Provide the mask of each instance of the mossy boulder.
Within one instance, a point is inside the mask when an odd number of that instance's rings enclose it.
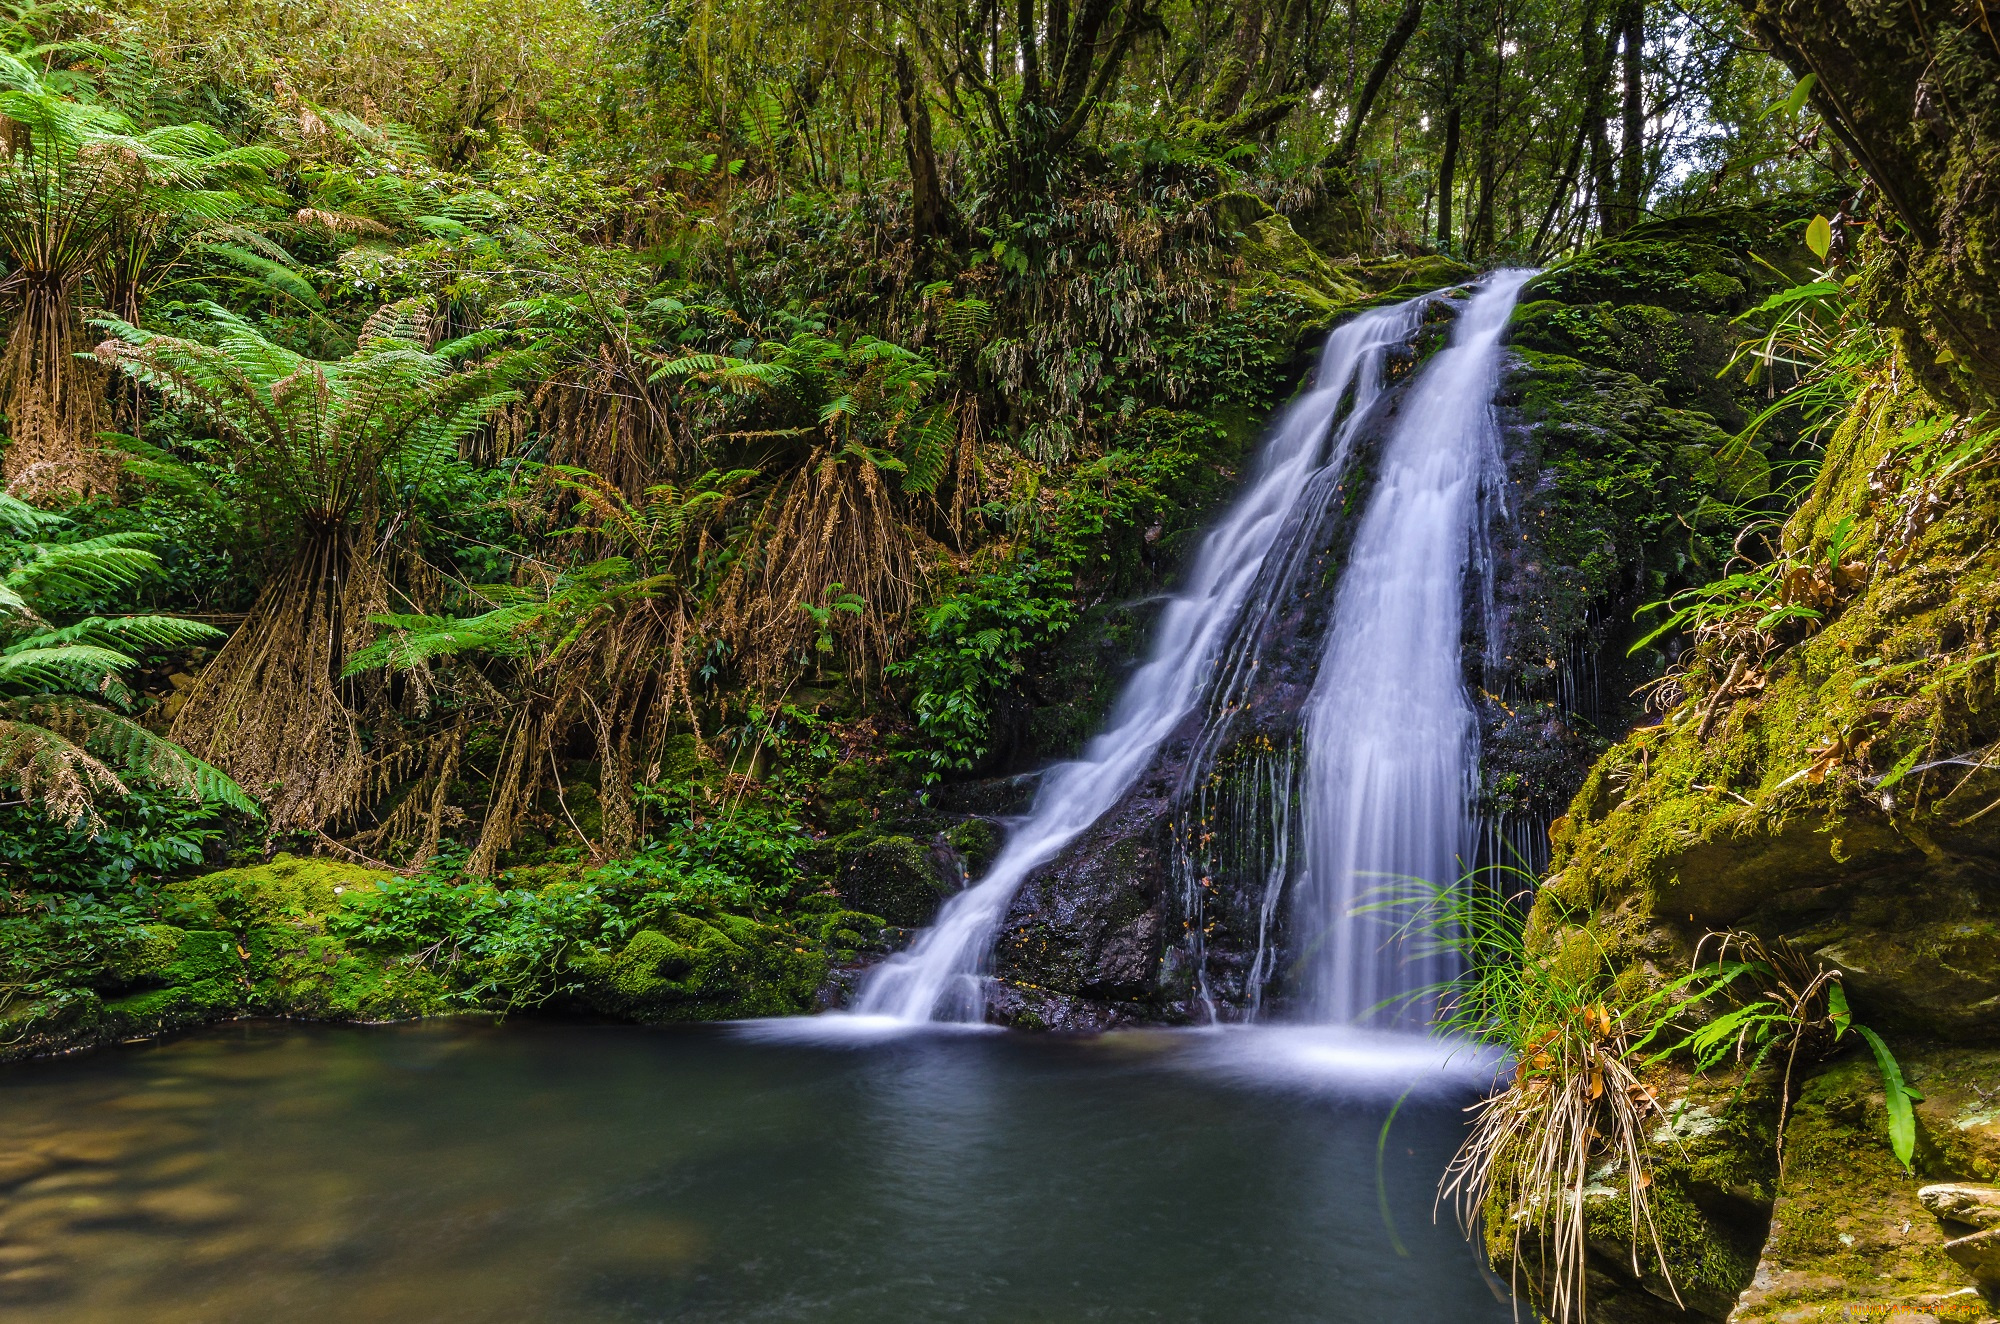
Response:
[[[1605,754],[1551,833],[1555,860],[1530,917],[1531,950],[1548,960],[1579,950],[1613,962],[1622,998],[1644,997],[1687,968],[1708,933],[1735,929],[1792,945],[1809,964],[1838,973],[1856,1018],[1884,1035],[1921,1091],[1917,1174],[1904,1173],[1888,1149],[1879,1075],[1865,1054],[1812,1071],[1785,1130],[1785,1176],[1760,1270],[1733,1318],[1754,1321],[1888,1318],[1979,1319],[1985,1310],[1915,1198],[1920,1179],[1988,1179],[1995,1172],[2000,980],[2000,826],[1986,810],[2000,795],[2000,777],[1977,755],[2000,738],[1993,641],[2000,638],[2000,482],[1976,472],[1908,520],[1911,436],[1938,408],[1893,367],[1867,383],[1830,440],[1816,485],[1775,538],[1811,576],[1815,615],[1746,666],[1698,647],[1683,657],[1665,720],[1632,734]],[[1676,1275],[1698,1271],[1702,1254],[1674,1251]]]
[[[1708,676],[1667,721],[1610,752],[1555,830],[1558,876],[1545,891],[1550,903],[1601,914],[1619,906],[1648,917],[1687,946],[1709,929],[1739,927],[1788,940],[1838,970],[1866,1017],[1887,1031],[1968,1039],[2000,1035],[2000,892],[1991,863],[2000,856],[2000,826],[1977,812],[2000,792],[2000,778],[1977,765],[1915,772],[1891,793],[1879,788],[1899,759],[1940,758],[1988,744],[2000,731],[1985,640],[2000,621],[2000,491],[1976,485],[1908,547],[1883,546],[1867,519],[1889,450],[1929,404],[1896,395],[1887,383],[1864,396],[1832,441],[1820,484],[1783,533],[1790,547],[1823,546],[1837,524],[1852,532],[1845,589],[1828,580],[1829,600],[1819,629],[1720,699],[1723,675]]]
[[[1369,290],[1337,270],[1282,217],[1274,215],[1257,221],[1237,250],[1254,286],[1279,289],[1291,294],[1323,316],[1331,316],[1342,307],[1364,299]]]
[[[324,914],[342,904],[342,898],[350,892],[371,891],[391,874],[325,858],[280,854],[267,864],[224,870],[166,884],[161,891],[180,902],[190,912],[215,921],[216,927],[235,928],[260,924],[286,923]]]
[[[827,957],[801,943],[794,932],[738,915],[716,912],[703,915],[667,912],[633,935],[616,954],[592,954],[572,961],[570,973],[578,985],[569,999],[587,1008],[645,1022],[662,1022],[798,1014],[810,1009],[814,993],[827,974]]]
[[[1928,1095],[1919,1109],[1919,1142],[1913,1172],[1901,1168],[1886,1145],[1887,1116],[1881,1078],[1865,1051],[1817,1069],[1803,1082],[1785,1129],[1785,1180],[1756,1277],[1731,1319],[1742,1324],[1823,1324],[1854,1319],[1929,1319],[1941,1324],[1971,1324],[1992,1318],[1995,1306],[1981,1297],[1971,1276],[1944,1251],[1944,1243],[1959,1231],[1941,1224],[1918,1196],[1926,1182],[1990,1179],[1996,1150],[1965,1135],[1989,1127],[1995,1108],[1978,1100],[2000,1080],[2000,1053],[1922,1049],[1904,1052],[1902,1065],[1910,1080]]]
[[[1321,317],[1331,316],[1338,308],[1364,299],[1370,291],[1349,275],[1331,265],[1318,249],[1295,229],[1292,223],[1253,195],[1237,192],[1222,194],[1210,203],[1221,244],[1241,262],[1244,287],[1279,290],[1292,295]]]
[[[1393,302],[1415,297],[1424,293],[1467,284],[1479,278],[1479,269],[1441,253],[1338,262],[1335,269],[1342,275],[1349,277],[1372,293],[1370,304]]]
[[[1798,237],[1813,214],[1816,200],[1800,199],[1753,206],[1710,209],[1636,224],[1615,240],[1602,242],[1538,275],[1522,292],[1523,303],[1552,298],[1567,304],[1651,305],[1679,312],[1732,315],[1749,306],[1754,292],[1775,281],[1758,259],[1805,279],[1804,251]]]
[[[886,922],[883,917],[849,908],[837,894],[823,893],[804,898],[796,905],[793,921],[797,928],[815,938],[833,960],[853,961],[864,951],[878,950]]]
[[[281,855],[268,864],[222,871],[168,884],[161,890],[181,905],[183,913],[226,935],[240,962],[243,1011],[314,1018],[376,1020],[430,1014],[447,1008],[448,982],[423,965],[352,947],[324,931],[328,915],[366,903],[392,875],[341,861]]]
[[[277,1015],[346,1020],[373,1020],[432,1014],[449,1009],[451,988],[439,973],[394,954],[358,950],[326,932],[327,917],[366,902],[389,875],[337,861],[281,855],[267,864],[220,871],[167,883],[158,890],[165,921],[135,926],[110,957],[93,987],[74,990],[58,1004],[10,1007],[3,1056],[12,1057],[149,1035],[246,1015]]]
[[[832,883],[845,905],[856,911],[878,916],[888,924],[916,928],[930,922],[950,890],[933,846],[907,836],[857,831],[832,842]]]

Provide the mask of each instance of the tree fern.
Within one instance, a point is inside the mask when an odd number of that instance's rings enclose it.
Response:
[[[112,337],[98,347],[98,358],[205,418],[225,449],[237,498],[284,562],[266,584],[249,618],[200,678],[176,718],[174,735],[269,798],[275,825],[312,829],[362,806],[373,783],[343,677],[355,675],[353,660],[366,655],[389,592],[378,548],[385,498],[408,491],[451,460],[493,411],[521,398],[513,385],[536,365],[532,354],[496,351],[492,332],[430,346],[433,318],[427,302],[385,304],[362,325],[354,352],[336,361],[313,360],[272,342],[247,320],[211,303],[197,306],[206,319],[200,339],[159,335],[114,318],[100,323]]]
[[[65,544],[0,542],[0,556],[12,564],[0,582],[0,779],[61,821],[92,818],[99,796],[125,794],[128,779],[142,780],[201,799],[250,811],[253,805],[231,778],[108,705],[129,708],[136,699],[122,677],[135,663],[134,648],[180,649],[215,642],[221,632],[197,622],[162,615],[90,616],[58,625],[50,620],[76,597],[96,597],[128,588],[158,568],[147,534],[111,534]],[[9,500],[0,501],[0,523],[44,534],[68,522]]]
[[[87,360],[81,360],[77,293],[93,274],[110,293],[134,290],[161,229],[183,221],[194,226],[229,213],[232,187],[256,188],[284,155],[266,147],[237,147],[203,124],[169,125],[141,132],[116,109],[72,99],[21,57],[0,53],[0,116],[11,128],[0,148],[0,246],[13,268],[1,286],[21,300],[0,363],[0,407],[9,416],[11,439],[3,465],[10,488],[33,492],[84,492],[108,487],[116,470],[94,458],[94,438],[102,423],[101,385]]]

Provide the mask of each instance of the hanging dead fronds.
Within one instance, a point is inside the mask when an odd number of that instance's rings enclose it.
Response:
[[[520,398],[509,384],[530,365],[522,356],[497,356],[459,371],[488,341],[473,337],[428,348],[429,312],[417,302],[385,306],[364,325],[356,353],[336,362],[316,362],[272,344],[241,318],[208,304],[214,345],[152,334],[113,319],[102,323],[117,337],[98,346],[98,358],[206,416],[229,448],[241,497],[285,558],[244,623],[200,677],[175,721],[174,736],[225,768],[268,802],[275,829],[311,829],[352,817],[366,800],[371,779],[358,717],[370,698],[368,683],[347,677],[349,659],[374,636],[373,619],[389,610],[389,585],[378,540],[381,493],[401,488],[458,451],[489,413]]]
[[[1511,1083],[1475,1107],[1473,1130],[1452,1160],[1440,1189],[1440,1198],[1455,1201],[1469,1235],[1482,1217],[1510,1246],[1517,1289],[1527,1285],[1555,1324],[1586,1319],[1587,1222],[1591,1201],[1624,1199],[1633,1274],[1641,1277],[1641,1228],[1656,1268],[1679,1303],[1652,1210],[1648,1128],[1661,1109],[1634,1069],[1634,1037],[1626,1015],[1599,1001],[1564,1007],[1565,1015],[1545,1025],[1517,1059]]]
[[[694,688],[707,577],[720,558],[729,507],[754,471],[709,472],[688,485],[654,484],[639,503],[627,499],[607,479],[580,469],[551,469],[551,481],[575,496],[576,526],[565,531],[581,545],[611,554],[586,564],[567,567],[526,566],[523,583],[476,588],[494,609],[473,617],[381,616],[387,637],[351,659],[350,674],[374,668],[421,682],[438,660],[477,654],[512,660],[515,686],[528,698],[508,714],[493,791],[468,868],[491,872],[556,766],[557,750],[579,726],[590,733],[598,752],[602,840],[591,845],[605,855],[628,851],[638,844],[632,792],[639,768],[658,761],[671,721],[684,719],[700,739],[701,724]]]
[[[678,463],[691,458],[660,397],[660,389],[648,381],[653,365],[635,361],[623,341],[601,343],[595,359],[544,379],[520,411],[546,442],[546,457],[551,464],[585,469],[610,481],[618,490],[636,499]]]
[[[881,470],[866,456],[821,447],[766,502],[748,534],[752,550],[741,559],[719,591],[714,620],[748,684],[769,694],[781,691],[815,660],[821,635],[865,672],[877,672],[895,657],[897,632],[913,601],[916,576],[909,532],[895,510]],[[860,610],[840,608],[849,593]]]
[[[158,227],[186,210],[213,206],[214,194],[197,188],[225,177],[258,177],[283,156],[269,148],[233,148],[212,129],[195,125],[169,126],[138,134],[127,117],[107,107],[77,103],[48,89],[35,69],[10,54],[0,59],[0,241],[10,268],[0,287],[13,315],[0,361],[0,404],[12,431],[0,473],[11,493],[40,499],[105,492],[114,487],[118,465],[99,451],[95,436],[106,426],[103,369],[78,353],[87,348],[78,305],[80,293],[93,277],[109,298],[120,298],[135,236],[140,250],[149,252]]]

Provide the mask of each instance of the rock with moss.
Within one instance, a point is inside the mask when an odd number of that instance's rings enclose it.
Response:
[[[593,953],[574,958],[563,977],[570,988],[562,999],[595,1011],[644,1022],[669,1022],[798,1014],[811,1009],[814,994],[826,976],[827,958],[788,929],[724,912],[660,914],[614,953]]]
[[[1989,1046],[2000,1033],[2000,891],[1991,862],[2000,856],[2000,827],[1984,810],[2000,793],[2000,780],[1977,754],[2000,737],[1991,639],[2000,620],[2000,484],[1974,476],[1909,521],[1911,436],[1940,410],[1892,371],[1866,385],[1831,440],[1817,483],[1777,537],[1799,567],[1789,593],[1810,592],[1814,615],[1742,662],[1699,645],[1682,658],[1668,717],[1611,748],[1551,832],[1556,859],[1530,919],[1534,949],[1545,954],[1581,944],[1608,956],[1635,997],[1685,971],[1707,933],[1735,929],[1789,944],[1810,966],[1837,973],[1855,1018],[1885,1036],[1922,1093],[1917,1174],[1905,1173],[1889,1151],[1880,1078],[1866,1055],[1829,1065],[1806,1081],[1785,1134],[1785,1170],[1769,1244],[1737,1319],[1765,1321],[1886,1317],[1901,1309],[1942,1319],[1981,1319],[1979,1302],[1917,1198],[1920,1177],[1990,1178],[1995,1064]]]
[[[1931,1320],[1941,1324],[1973,1324],[1993,1318],[1994,1306],[1972,1274],[1945,1250],[1965,1229],[1940,1218],[1922,1199],[1926,1183],[1987,1177],[2000,1153],[1985,1134],[1993,1109],[1979,1098],[2000,1079],[2000,1052],[1921,1049],[1904,1053],[1903,1068],[1927,1097],[1919,1110],[1919,1140],[1913,1171],[1903,1169],[1884,1142],[1888,1119],[1881,1077],[1866,1052],[1829,1064],[1804,1081],[1785,1131],[1785,1180],[1756,1276],[1730,1318],[1736,1324],[1824,1324],[1857,1318]]]
[[[1290,222],[1252,194],[1238,192],[1223,194],[1209,204],[1215,214],[1219,239],[1241,264],[1246,288],[1276,290],[1292,295],[1324,319],[1342,307],[1362,301],[1372,291],[1348,274],[1330,264],[1325,256],[1320,248],[1299,233]]]
[[[1739,1294],[1751,1281],[1767,1231],[1778,1178],[1773,1146],[1779,1076],[1774,1072],[1724,1072],[1710,1078],[1669,1070],[1653,1078],[1658,1107],[1647,1121],[1646,1215],[1633,1227],[1628,1172],[1606,1161],[1590,1173],[1585,1191],[1585,1301],[1588,1319],[1622,1324],[1675,1324],[1726,1319]],[[1553,1280],[1553,1253],[1520,1210],[1503,1208],[1495,1198],[1484,1211],[1481,1227],[1490,1262],[1532,1301],[1547,1301]]]
[[[1817,205],[1817,199],[1797,199],[1759,205],[1710,209],[1640,223],[1615,239],[1601,242],[1536,277],[1522,292],[1523,304],[1551,298],[1572,305],[1642,305],[1683,312],[1730,316],[1748,307],[1757,291],[1773,285],[1775,268],[1801,280],[1806,277],[1803,246],[1798,240]]]
[[[1792,437],[1783,420],[1744,440],[1732,434],[1750,418],[1751,393],[1741,373],[1727,371],[1741,332],[1728,319],[1786,279],[1750,254],[1798,247],[1790,231],[1809,210],[1795,202],[1697,213],[1636,227],[1620,240],[1596,245],[1530,281],[1513,315],[1500,404],[1506,435],[1506,488],[1491,535],[1493,610],[1470,621],[1468,667],[1482,676],[1475,698],[1482,734],[1482,811],[1511,837],[1505,864],[1538,863],[1541,825],[1562,811],[1597,755],[1639,715],[1628,696],[1666,661],[1656,649],[1628,657],[1638,608],[1720,573],[1741,523],[1740,508],[1767,499]]]
[[[1906,546],[1872,516],[1889,452],[1928,405],[1885,386],[1866,394],[1833,440],[1819,486],[1784,531],[1787,546],[1819,549],[1842,529],[1844,572],[1828,571],[1822,620],[1811,635],[1729,686],[1720,663],[1689,678],[1690,694],[1668,720],[1610,753],[1556,829],[1559,876],[1549,894],[1587,908],[1631,905],[1688,943],[1710,929],[1743,928],[1789,941],[1842,974],[1849,994],[1883,1030],[1971,1039],[2000,1035],[2000,894],[1986,864],[2000,852],[2000,827],[1977,813],[2000,789],[2000,779],[1973,761],[1948,761],[1999,736],[1986,638],[2000,608],[2000,492],[1977,488]],[[1907,772],[1885,788],[1899,761]]]
[[[225,870],[167,883],[158,890],[163,921],[136,927],[106,963],[104,976],[94,987],[76,990],[57,1007],[11,1007],[5,1056],[22,1056],[167,1032],[245,1015],[276,1015],[345,1020],[381,1020],[447,1011],[451,987],[437,972],[391,955],[357,949],[326,932],[327,919],[375,893],[386,874],[337,861],[280,855],[268,864]]]
[[[919,927],[930,922],[957,880],[951,877],[953,861],[933,843],[902,835],[859,830],[829,841],[819,852],[821,876],[830,882],[846,906],[854,910],[881,917],[884,922],[901,927]]]

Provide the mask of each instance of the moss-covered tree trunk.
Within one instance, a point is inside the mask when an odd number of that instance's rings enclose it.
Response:
[[[1986,5],[1939,0],[1846,0],[1838,5],[1802,0],[1742,0],[1751,27],[1798,76],[1814,75],[1813,103],[1844,146],[1861,165],[1883,204],[1875,210],[1885,241],[1864,285],[1871,313],[1898,332],[1908,360],[1934,394],[1954,405],[1981,407],[2000,400],[2000,285],[1993,266],[2000,237],[2000,30]]]

